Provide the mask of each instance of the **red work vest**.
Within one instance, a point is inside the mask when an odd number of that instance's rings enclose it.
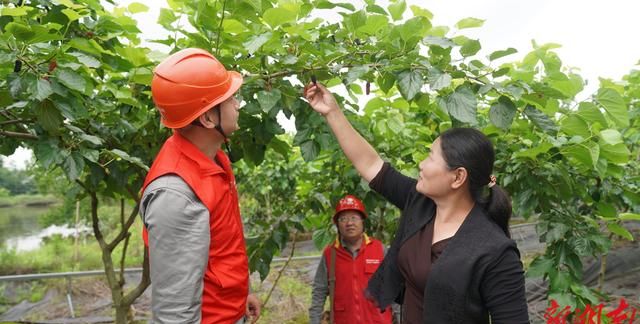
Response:
[[[204,282],[202,301],[202,323],[234,323],[245,315],[248,290],[249,270],[242,225],[234,176],[229,159],[221,150],[217,152],[216,159],[222,167],[210,159],[194,145],[176,132],[164,144],[157,156],[144,182],[142,192],[155,179],[167,174],[176,174],[185,181],[210,212],[210,241],[208,265],[203,278]],[[145,245],[148,245],[146,229],[143,234]]]
[[[379,240],[369,238],[365,233],[363,243],[355,260],[350,252],[341,246],[339,239],[334,243],[325,248],[324,255],[327,266],[327,273],[329,277],[331,262],[331,249],[336,248],[335,289],[334,314],[335,324],[365,323],[388,324],[392,323],[392,313],[390,307],[383,313],[372,303],[365,298],[364,291],[370,278],[374,274],[384,257],[383,245]]]

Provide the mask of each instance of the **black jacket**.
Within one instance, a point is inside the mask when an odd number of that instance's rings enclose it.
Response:
[[[481,205],[476,204],[446,248],[431,269],[424,293],[423,324],[436,323],[450,324],[461,323],[489,323],[491,313],[491,323],[529,323],[525,294],[524,275],[516,244],[489,217]],[[366,294],[375,301],[382,311],[395,300],[400,303],[404,290],[404,279],[398,268],[397,259],[399,249],[402,244],[429,222],[435,214],[436,206],[432,200],[415,190],[416,180],[405,176],[386,164],[369,185],[402,210],[399,227],[386,257],[368,284]]]

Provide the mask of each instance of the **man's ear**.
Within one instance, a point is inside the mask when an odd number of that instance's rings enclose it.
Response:
[[[215,121],[212,115],[211,110],[209,110],[199,116],[198,119],[199,121],[204,127],[209,128],[213,128],[217,125],[217,121]]]
[[[452,189],[458,189],[463,186],[463,185],[466,181],[468,176],[468,172],[467,171],[464,167],[460,167],[453,170],[455,178],[453,182],[451,184]]]

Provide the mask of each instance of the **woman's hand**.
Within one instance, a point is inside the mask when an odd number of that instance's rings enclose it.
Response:
[[[318,83],[311,83],[304,87],[304,96],[314,110],[323,115],[327,115],[329,113],[333,111],[337,111],[340,109],[332,93],[327,90],[324,86]]]

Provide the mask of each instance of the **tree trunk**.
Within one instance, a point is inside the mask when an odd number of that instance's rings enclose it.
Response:
[[[84,183],[77,181],[89,194],[91,201],[91,210],[92,224],[94,235],[100,246],[102,253],[102,258],[108,284],[111,290],[113,306],[115,311],[115,323],[120,324],[125,324],[133,321],[133,315],[131,312],[131,306],[135,301],[146,289],[150,283],[148,255],[148,251],[146,246],[144,252],[143,271],[141,280],[136,288],[125,295],[124,290],[125,281],[124,274],[124,266],[126,258],[126,253],[129,242],[129,238],[131,234],[129,230],[137,216],[139,202],[133,194],[136,204],[128,218],[125,219],[124,210],[124,199],[121,200],[121,227],[115,239],[111,242],[107,243],[101,231],[98,214],[98,204],[99,202],[96,191],[90,191]],[[120,262],[120,276],[118,280],[113,261],[112,254],[116,247],[124,241],[123,252]]]

